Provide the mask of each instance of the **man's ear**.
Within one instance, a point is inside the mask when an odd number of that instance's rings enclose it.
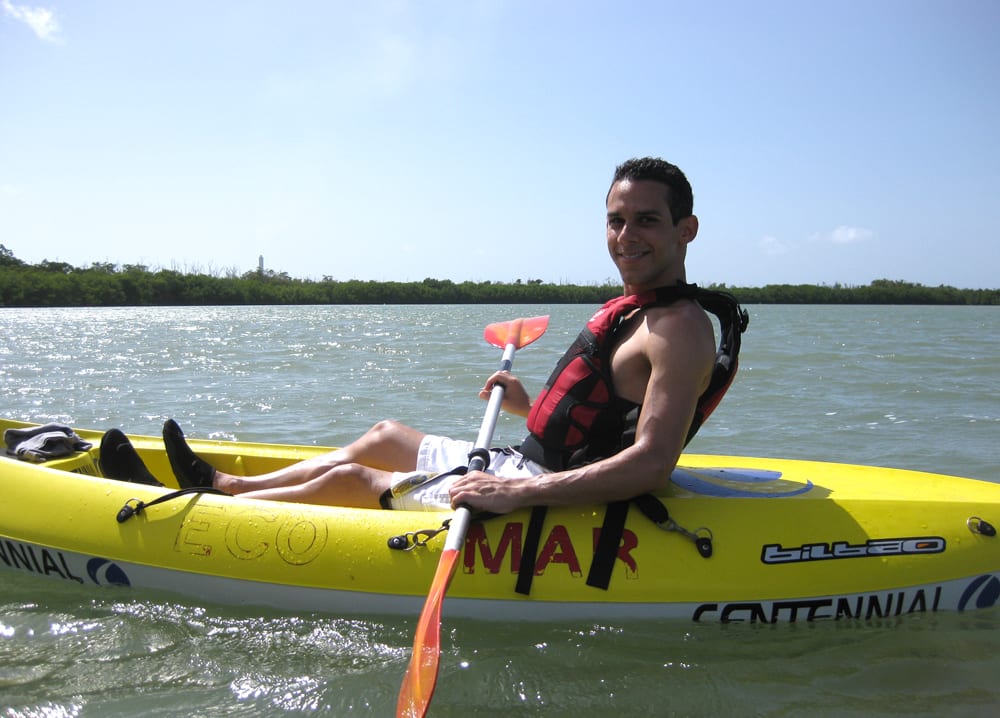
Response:
[[[698,218],[693,214],[680,220],[679,227],[681,240],[686,244],[694,240],[698,232],[699,226]]]

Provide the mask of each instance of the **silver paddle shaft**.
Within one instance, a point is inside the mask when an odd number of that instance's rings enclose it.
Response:
[[[491,445],[502,404],[504,392],[504,387],[498,383],[493,386],[488,403],[475,445],[476,449],[483,448],[488,451]],[[462,548],[471,516],[468,506],[459,506],[451,520],[445,544],[444,550],[458,550]],[[517,348],[514,343],[507,343],[503,353],[500,367],[500,371],[510,371]],[[469,471],[481,471],[489,467],[478,454],[470,462]]]

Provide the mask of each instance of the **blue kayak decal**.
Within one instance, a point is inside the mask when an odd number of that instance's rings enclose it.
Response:
[[[117,565],[105,559],[95,557],[90,559],[87,564],[87,572],[94,584],[103,585],[131,586],[130,582],[124,571]]]
[[[808,480],[804,482],[788,480],[782,480],[782,472],[767,470],[727,468],[685,469],[679,468],[672,473],[671,480],[677,487],[695,494],[728,498],[782,498],[794,496],[808,492],[813,488],[813,483]]]
[[[989,608],[995,606],[1000,596],[1000,580],[989,573],[978,577],[967,586],[959,602],[958,611],[964,611],[968,608]]]

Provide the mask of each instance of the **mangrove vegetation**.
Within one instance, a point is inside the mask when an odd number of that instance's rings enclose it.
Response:
[[[260,269],[240,274],[234,271],[223,273],[182,272],[170,269],[151,269],[143,265],[95,263],[83,268],[46,260],[36,264],[25,263],[0,243],[0,307],[46,307],[343,304],[600,304],[619,294],[622,286],[616,283],[582,285],[546,283],[536,278],[511,282],[457,282],[429,278],[413,282],[292,278],[283,273]],[[1000,289],[962,289],[946,286],[931,287],[905,281],[881,279],[864,286],[788,284],[745,287],[714,285],[733,293],[743,304],[889,304],[1000,305]]]

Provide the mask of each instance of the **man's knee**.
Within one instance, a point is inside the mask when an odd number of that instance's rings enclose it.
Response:
[[[422,433],[395,420],[383,420],[374,425],[369,431],[367,435],[370,442],[375,445],[415,453],[423,437]]]
[[[375,425],[358,441],[352,445],[352,453],[345,457],[362,464],[385,471],[403,471],[414,470],[423,434],[405,425],[393,420],[384,420]]]
[[[390,485],[391,474],[357,463],[346,463],[332,468],[324,475],[323,480],[329,484],[335,484],[342,490],[357,495],[363,495],[372,497],[376,500]]]
[[[405,433],[408,428],[399,422],[394,420],[381,420],[372,427],[367,433],[371,436],[385,440],[391,440],[392,438]]]

